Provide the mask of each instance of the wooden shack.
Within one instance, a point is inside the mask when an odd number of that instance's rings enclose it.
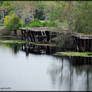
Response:
[[[74,45],[77,47],[75,49],[78,51],[82,51],[83,52],[88,51],[92,52],[92,34],[88,34],[76,33],[77,34],[73,34],[72,36],[74,40]]]
[[[20,28],[22,36],[21,34],[22,41],[23,40],[34,42],[45,42],[43,43],[47,42],[51,42],[52,39],[57,36],[58,32],[59,31],[51,31],[47,29],[49,28],[45,27],[36,27],[32,28]]]

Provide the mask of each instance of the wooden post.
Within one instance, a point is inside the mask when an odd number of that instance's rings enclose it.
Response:
[[[30,30],[30,37],[31,41],[33,41],[32,32]]]
[[[86,40],[83,40],[83,51],[86,51]]]
[[[78,39],[77,37],[76,40],[77,46],[76,47],[78,52],[79,50],[79,46],[78,42],[79,44]]]
[[[23,40],[23,31],[21,29],[21,40]]]
[[[50,42],[50,32],[48,31],[46,31],[47,42]]]
[[[90,47],[92,52],[92,38],[90,42],[91,44],[91,46]]]
[[[18,28],[14,27],[14,34],[16,37],[17,33],[17,29]]]

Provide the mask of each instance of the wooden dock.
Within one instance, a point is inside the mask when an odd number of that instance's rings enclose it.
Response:
[[[22,38],[21,36],[22,40],[24,40],[34,42],[41,42],[46,43],[44,42],[49,43],[50,43],[52,39],[56,37],[57,36],[59,32],[57,31],[52,31],[47,29],[49,28],[45,27],[36,27],[32,28],[20,28],[21,32],[22,36],[21,34]]]
[[[87,51],[91,51],[92,53],[92,34],[88,34],[76,33],[77,34],[73,34],[72,36],[74,40],[74,44],[76,44],[76,50],[79,51],[84,51],[82,52]]]

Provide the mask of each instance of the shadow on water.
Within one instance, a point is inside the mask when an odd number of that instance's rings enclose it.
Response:
[[[27,56],[31,53],[34,54],[39,55],[43,54],[50,55],[56,52],[57,51],[56,47],[46,46],[42,46],[34,45],[30,44],[32,45],[24,44],[22,46],[22,51],[24,51],[25,52]]]
[[[92,65],[92,57],[71,57],[70,60],[72,64],[76,66],[83,65]]]
[[[46,46],[42,46],[30,44],[4,44],[11,48],[14,53],[15,54],[16,54],[20,51],[21,51],[25,52],[26,56],[29,56],[29,54],[41,55],[42,54],[50,55],[58,51],[57,47]]]
[[[21,50],[22,46],[21,44],[11,44],[5,43],[7,44],[0,44],[1,45],[11,49],[15,55]]]

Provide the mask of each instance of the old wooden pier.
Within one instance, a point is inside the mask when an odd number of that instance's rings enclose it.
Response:
[[[34,42],[45,42],[43,43],[47,42],[51,42],[53,38],[55,38],[58,34],[60,32],[56,31],[51,31],[47,29],[49,28],[43,27],[35,27],[33,28],[20,28],[22,36],[22,40],[24,40]]]
[[[92,53],[92,35],[91,34],[87,34],[77,33],[78,34],[73,34],[74,42],[74,43],[76,46],[76,50],[79,51],[91,51]]]

